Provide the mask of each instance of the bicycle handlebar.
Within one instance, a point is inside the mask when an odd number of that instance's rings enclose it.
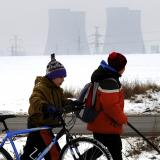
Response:
[[[77,113],[75,112],[77,112],[84,108],[84,106],[77,106],[73,108],[71,108],[73,109],[69,111],[71,112],[64,112],[66,111],[60,112],[59,112],[57,116],[59,117],[59,121],[60,120],[63,127],[64,128],[66,128],[67,126],[68,130],[72,129],[76,121],[77,115]],[[71,116],[68,116],[69,120],[66,121],[64,116],[63,118],[63,115],[66,115],[62,113],[67,113]],[[67,121],[67,125],[66,123]]]
[[[18,116],[11,114],[7,115],[0,115],[0,123],[2,123],[4,127],[5,128],[1,131],[5,131],[9,130],[5,121],[5,120],[9,118],[14,118]],[[65,122],[65,120],[64,120],[62,115],[66,112],[64,110],[60,110],[62,111],[57,112],[57,116],[59,117],[61,122],[62,122],[62,125],[66,125]],[[85,106],[78,106],[73,108],[72,109],[70,112],[67,113],[72,113],[80,110]]]

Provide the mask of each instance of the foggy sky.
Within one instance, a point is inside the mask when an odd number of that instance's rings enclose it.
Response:
[[[160,40],[160,24],[159,20],[160,10],[159,11],[160,1],[158,0],[98,0],[0,0],[0,52],[5,54],[9,53],[13,42],[14,42],[14,35],[18,36],[17,37],[17,45],[22,48],[25,52],[34,53],[43,53],[45,46],[47,37],[48,27],[48,10],[53,8],[60,9],[68,8],[74,11],[86,11],[86,27],[88,35],[90,35],[94,33],[95,26],[100,26],[99,31],[103,34],[105,29],[106,17],[106,8],[111,7],[128,7],[129,9],[133,9],[141,10],[142,18],[141,16],[142,22],[142,29],[145,42],[150,41]]]

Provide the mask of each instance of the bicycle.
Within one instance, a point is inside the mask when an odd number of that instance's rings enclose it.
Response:
[[[61,148],[60,155],[60,160],[106,160],[110,160],[111,158],[109,151],[107,150],[105,146],[98,141],[92,138],[84,137],[77,137],[73,135],[69,132],[70,130],[73,126],[68,129],[67,130],[67,125],[62,115],[59,116],[59,117],[62,123],[62,127],[50,144],[45,148],[43,152],[38,155],[39,156],[34,159],[36,160],[40,160],[45,159],[44,157],[49,151],[52,146],[64,135],[66,135],[66,141],[67,143]],[[28,134],[29,133],[37,131],[49,129],[53,129],[53,127],[49,127],[47,126],[35,128],[25,129],[12,131],[8,129],[8,127],[5,121],[7,119],[17,117],[14,115],[0,115],[0,122],[3,123],[4,128],[3,131],[5,131],[5,135],[2,140],[0,144],[0,160],[12,160],[14,159],[10,154],[4,147],[4,145],[8,139],[13,149],[16,160],[20,160],[20,156],[18,152],[15,144],[13,138],[18,135]]]

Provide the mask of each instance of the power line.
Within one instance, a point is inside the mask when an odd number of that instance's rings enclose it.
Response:
[[[11,40],[11,44],[10,51],[12,56],[20,55],[19,54],[20,52],[21,54],[23,49],[22,44],[23,40],[16,35],[15,34]]]
[[[92,52],[96,53],[96,54],[101,52],[101,46],[104,44],[101,40],[101,38],[104,36],[100,34],[99,31],[99,27],[97,26],[95,26],[95,33],[89,36],[93,37],[93,41],[90,43],[89,44],[93,45],[93,47],[94,51]]]

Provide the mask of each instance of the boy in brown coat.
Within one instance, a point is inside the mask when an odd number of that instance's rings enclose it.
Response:
[[[30,104],[28,112],[29,113],[28,122],[28,128],[30,128],[42,126],[52,126],[56,127],[61,125],[59,119],[57,115],[60,111],[66,112],[71,112],[74,107],[80,105],[81,105],[78,101],[74,101],[66,99],[63,94],[63,90],[60,87],[64,80],[67,74],[66,75],[66,70],[62,64],[60,62],[56,61],[55,56],[53,53],[51,56],[51,60],[48,64],[47,66],[46,75],[42,77],[37,77],[35,81],[35,85],[33,89],[33,91],[29,100]],[[43,151],[46,146],[50,143],[54,136],[51,130],[44,130],[40,131],[34,132],[28,135],[26,144],[24,148],[24,152],[22,156],[21,155],[21,160],[26,160],[35,159],[38,155],[39,153]],[[53,160],[58,160],[59,158],[59,154],[60,148],[58,142],[57,144],[53,146],[49,153],[45,156],[45,159],[50,160],[55,159]]]

